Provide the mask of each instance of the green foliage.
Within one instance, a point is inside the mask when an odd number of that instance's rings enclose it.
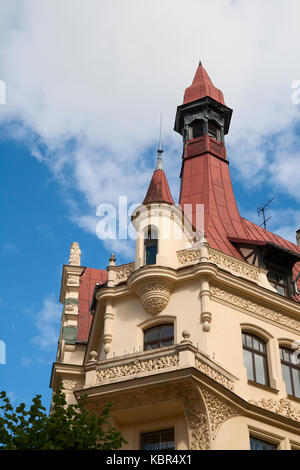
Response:
[[[91,413],[85,408],[86,398],[82,397],[77,404],[67,405],[64,393],[59,389],[53,394],[53,403],[50,416],[46,413],[46,409],[42,404],[40,394],[33,398],[32,403],[28,411],[24,410],[26,404],[22,403],[14,409],[4,391],[0,392],[0,449],[13,450],[103,450],[120,449],[124,440],[121,433],[108,425],[110,410],[113,404],[111,402],[106,405],[100,416]]]

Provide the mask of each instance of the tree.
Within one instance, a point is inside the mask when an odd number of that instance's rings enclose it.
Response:
[[[91,413],[85,408],[86,400],[85,396],[79,399],[78,404],[67,405],[64,393],[59,389],[53,394],[53,404],[51,414],[46,414],[46,408],[42,406],[41,395],[37,395],[33,398],[32,403],[28,411],[24,410],[26,404],[22,403],[14,409],[5,391],[0,392],[0,449],[13,450],[103,450],[120,449],[122,444],[126,442],[119,431],[109,426],[108,421],[110,410],[113,405],[110,401],[104,408],[100,416]]]

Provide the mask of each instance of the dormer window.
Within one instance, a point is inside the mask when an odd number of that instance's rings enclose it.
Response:
[[[214,139],[218,141],[221,141],[221,136],[220,127],[213,121],[209,120],[208,123],[208,133],[209,137]]]
[[[146,229],[146,230],[144,242],[145,250],[145,265],[151,265],[156,264],[156,260],[158,249],[158,233],[156,229],[150,226]]]
[[[201,120],[196,120],[191,124],[190,129],[190,139],[194,139],[199,138],[204,136],[204,122]]]

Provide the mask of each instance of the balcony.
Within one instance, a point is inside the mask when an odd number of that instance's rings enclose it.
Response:
[[[188,340],[189,336],[187,332],[184,332],[185,338],[181,343],[163,348],[139,352],[124,356],[116,357],[100,361],[93,360],[93,353],[86,367],[86,382],[84,388],[101,387],[105,385],[131,381],[142,378],[152,378],[154,382],[161,379],[161,374],[172,372],[177,372],[179,377],[185,369],[193,368],[228,389],[232,391],[236,378],[214,361],[198,349]]]

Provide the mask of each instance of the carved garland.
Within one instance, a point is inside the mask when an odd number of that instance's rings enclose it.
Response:
[[[246,299],[223,290],[213,286],[211,288],[211,295],[216,298],[245,309],[249,311],[271,320],[298,331],[300,331],[300,322],[275,311]]]
[[[72,391],[83,388],[84,384],[84,381],[80,379],[62,379],[61,382],[62,388],[66,390],[72,390]]]
[[[262,399],[258,401],[250,400],[249,399],[249,403],[260,407],[281,415],[292,419],[296,421],[300,421],[300,409],[293,406],[288,399],[282,399],[278,400],[270,399]]]
[[[124,377],[128,377],[140,373],[160,370],[166,368],[173,367],[177,366],[179,362],[179,358],[177,354],[172,355],[164,356],[158,358],[146,360],[137,360],[130,362],[132,363],[112,367],[96,371],[96,376],[95,381],[96,385],[104,381],[110,380],[115,378]]]

